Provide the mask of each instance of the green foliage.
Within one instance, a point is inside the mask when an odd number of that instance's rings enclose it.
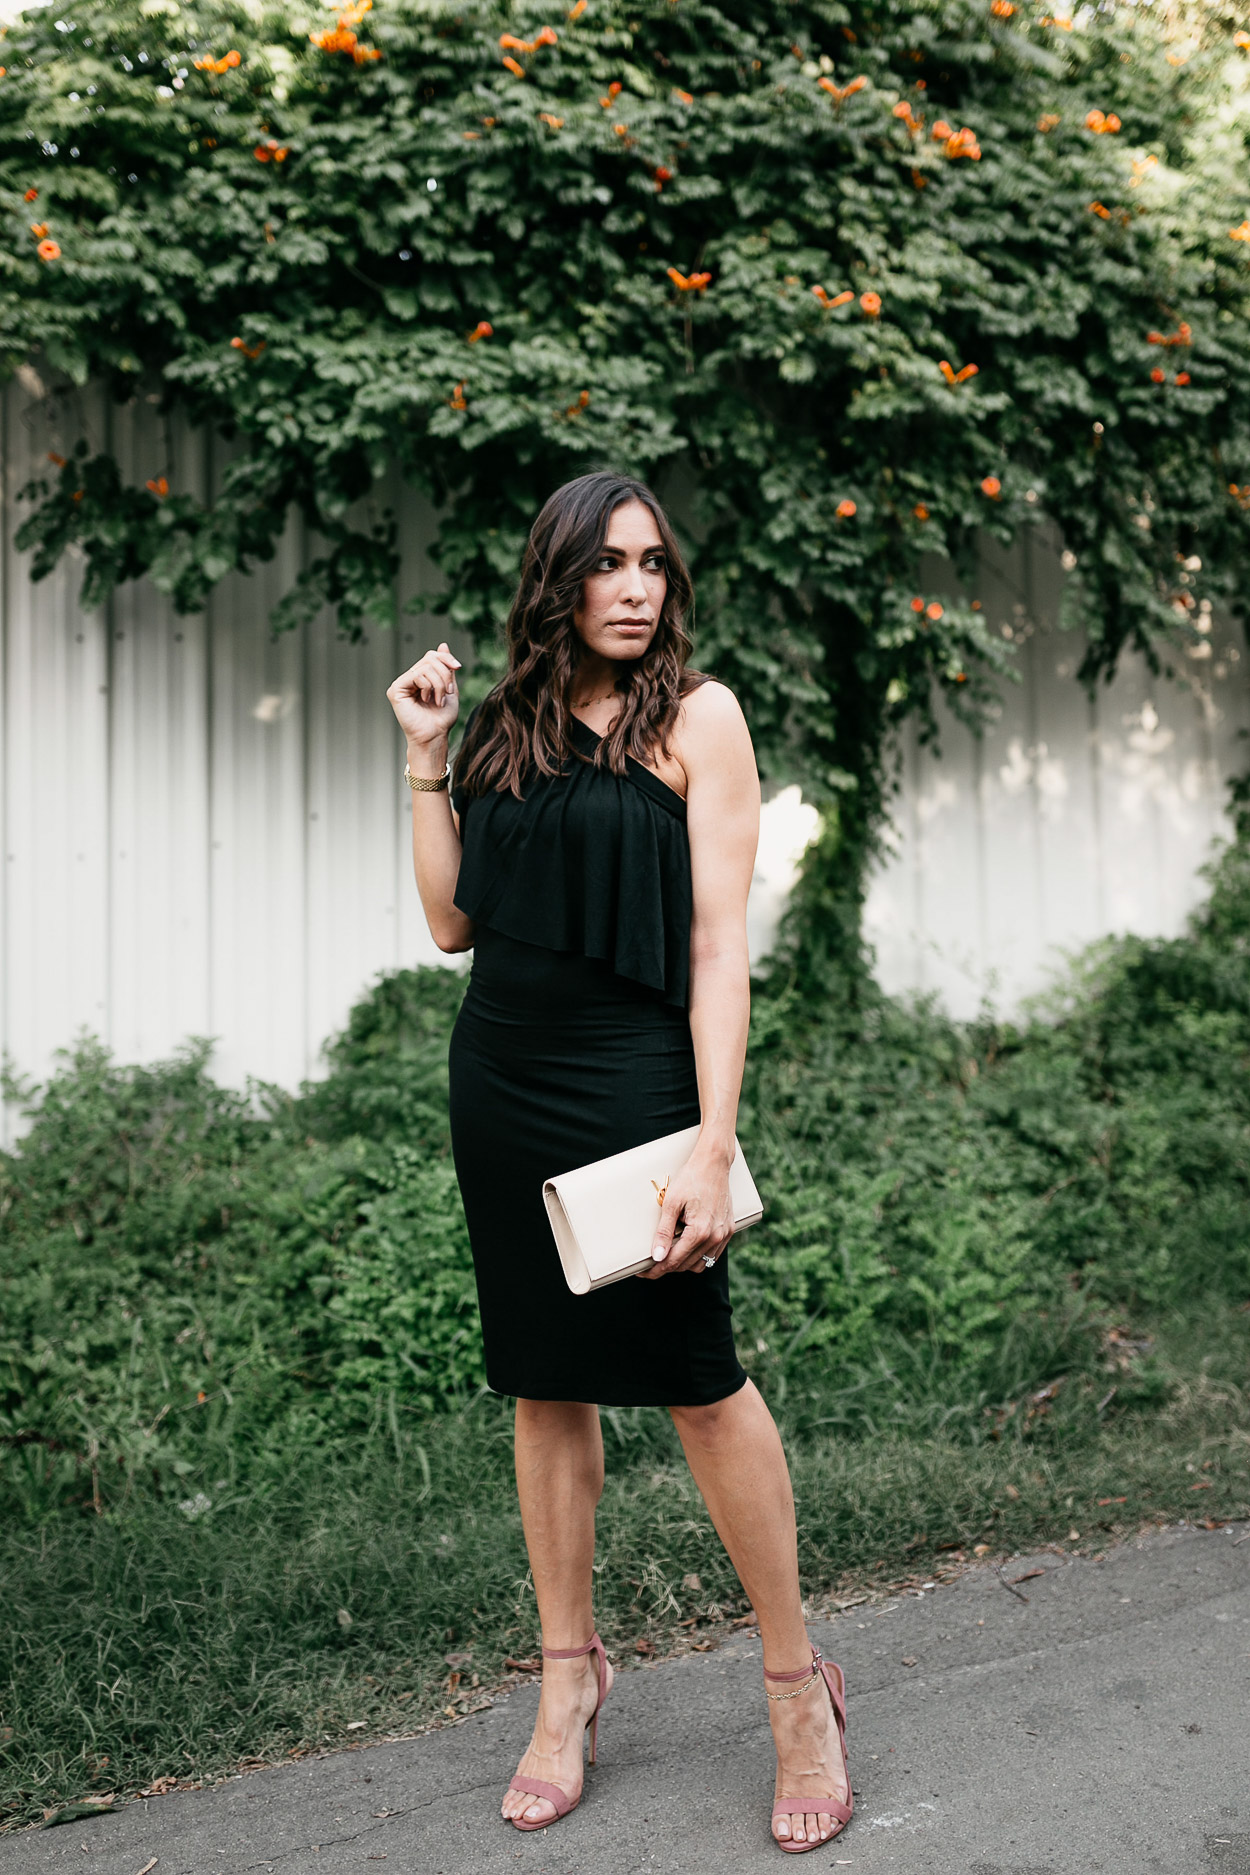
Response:
[[[932,591],[925,569],[941,553],[971,578],[980,531],[1004,537],[1048,514],[1078,558],[1064,601],[1092,637],[1086,676],[1108,669],[1130,641],[1167,657],[1203,598],[1239,600],[1250,464],[1245,241],[1229,240],[1246,204],[1245,66],[1226,7],[1106,3],[1068,26],[1026,3],[995,14],[986,0],[923,0],[903,8],[850,0],[594,0],[580,13],[548,0],[384,0],[335,36],[331,15],[284,7],[87,0],[64,19],[38,8],[11,27],[0,88],[0,344],[8,369],[37,349],[71,385],[100,380],[123,401],[145,391],[239,444],[208,498],[154,461],[149,487],[126,487],[110,454],[68,447],[61,471],[38,480],[22,538],[45,572],[72,543],[84,553],[89,601],[141,572],[193,610],[228,569],[267,558],[294,507],[325,547],[274,619],[289,628],[329,600],[350,634],[391,617],[396,540],[378,485],[392,467],[439,503],[447,616],[491,646],[538,493],[607,460],[662,480],[686,516],[701,593],[700,658],[743,696],[766,770],[839,807],[842,868],[854,874],[879,809],[882,731],[943,688],[961,709],[1006,656],[971,599]],[[60,254],[41,261],[31,226],[46,227]]]
[[[733,1246],[738,1343],[755,1378],[779,1400],[850,1428],[958,1422],[977,1441],[1009,1403],[1057,1375],[1112,1373],[1118,1407],[1156,1404],[1159,1380],[1138,1353],[1123,1359],[1125,1324],[1178,1307],[1199,1287],[1210,1305],[1250,1300],[1250,1101],[1242,1065],[1250,1048],[1250,849],[1243,831],[1211,873],[1212,894],[1183,939],[1107,941],[1091,950],[1028,1025],[954,1024],[928,1004],[901,1005],[865,982],[815,1000],[784,977],[757,990],[739,1130],[767,1203],[766,1221]],[[33,1125],[1,1163],[0,1491],[28,1518],[73,1501],[113,1508],[135,1493],[183,1496],[222,1450],[240,1479],[300,1441],[353,1437],[380,1423],[397,1438],[483,1385],[470,1259],[446,1136],[446,1038],[464,980],[442,969],[383,976],[329,1048],[330,1074],[295,1097],[258,1087],[253,1101],[213,1085],[203,1043],[157,1068],[122,1067],[85,1040],[32,1102]]]

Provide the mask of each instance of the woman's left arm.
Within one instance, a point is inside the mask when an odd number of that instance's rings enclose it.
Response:
[[[690,948],[690,1022],[696,1065],[701,1117],[700,1131],[690,1160],[670,1181],[653,1247],[654,1266],[644,1279],[690,1270],[704,1273],[704,1256],[719,1256],[733,1231],[733,1215],[728,1183],[749,1023],[749,966],[746,931],[746,905],[758,845],[760,789],[749,731],[736,697],[725,686],[709,681],[685,699],[675,751],[687,776],[687,823],[690,849],[693,903]]]

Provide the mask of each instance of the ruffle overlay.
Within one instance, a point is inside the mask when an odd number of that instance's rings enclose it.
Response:
[[[687,1005],[692,898],[685,801],[650,769],[628,757],[625,776],[576,760],[558,777],[530,776],[522,802],[506,790],[479,796],[453,790],[463,850],[454,904],[472,920],[520,941],[606,961],[619,976],[662,992],[665,1002]],[[575,744],[591,755],[602,738],[574,717],[571,732]]]

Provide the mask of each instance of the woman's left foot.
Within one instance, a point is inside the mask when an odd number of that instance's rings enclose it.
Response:
[[[769,1713],[778,1759],[775,1795],[777,1805],[787,1798],[793,1798],[793,1810],[775,1809],[771,1830],[778,1843],[818,1843],[828,1841],[845,1826],[845,1820],[820,1807],[819,1799],[836,1798],[841,1805],[851,1805],[851,1794],[833,1702],[823,1677],[817,1670],[813,1683],[795,1697],[770,1702]],[[782,1691],[783,1680],[767,1674],[768,1690]]]

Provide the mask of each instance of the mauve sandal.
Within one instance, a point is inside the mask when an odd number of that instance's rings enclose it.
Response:
[[[556,1813],[553,1818],[527,1822],[522,1816],[509,1819],[517,1830],[530,1831],[544,1829],[576,1808],[581,1799],[581,1793],[572,1801],[559,1786],[518,1772],[510,1782],[509,1788],[553,1803]],[[544,1659],[571,1659],[595,1652],[598,1658],[598,1699],[593,1713],[585,1725],[589,1735],[589,1764],[596,1764],[598,1716],[606,1696],[606,1654],[597,1630],[586,1645],[575,1649],[561,1650],[541,1648]]]
[[[823,1840],[818,1834],[803,1841],[773,1839],[782,1851],[788,1853],[803,1853],[831,1842],[845,1829],[853,1814],[853,1802],[846,1751],[845,1675],[837,1663],[825,1663],[817,1649],[812,1647],[813,1666],[795,1672],[777,1673],[765,1670],[766,1677],[785,1682],[807,1681],[807,1686],[822,1678],[829,1691],[836,1720],[849,1801],[844,1802],[832,1796],[776,1798],[771,1820],[784,1816],[829,1814],[837,1826]],[[792,1698],[797,1694],[766,1695],[771,1699]],[[807,1690],[806,1684],[798,1692]]]

